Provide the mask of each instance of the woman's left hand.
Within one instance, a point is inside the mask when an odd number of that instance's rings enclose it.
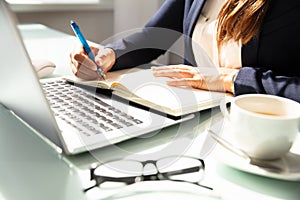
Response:
[[[166,77],[171,78],[167,82],[168,85],[173,86],[189,86],[194,88],[207,90],[212,91],[226,92],[233,93],[234,91],[233,84],[233,79],[234,75],[238,72],[238,69],[226,68],[217,68],[199,67],[195,67],[184,65],[172,65],[168,66],[153,67],[151,68],[154,76],[157,77]]]

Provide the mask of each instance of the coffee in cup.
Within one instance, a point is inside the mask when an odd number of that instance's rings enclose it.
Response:
[[[233,144],[234,144],[239,148],[243,150],[250,156],[259,159],[270,160],[279,158],[288,153],[300,129],[300,105],[298,102],[285,98],[272,95],[260,94],[245,94],[247,95],[242,95],[232,98],[230,110],[229,114],[222,103],[221,105],[221,109],[225,115],[228,117],[230,125],[230,132]]]

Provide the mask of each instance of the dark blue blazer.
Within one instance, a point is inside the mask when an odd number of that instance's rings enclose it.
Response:
[[[237,76],[235,83],[235,95],[239,95],[249,93],[263,93],[286,97],[300,102],[300,62],[298,53],[300,45],[300,1],[296,0],[271,0],[269,8],[259,32],[251,41],[242,47],[242,67]],[[116,51],[117,59],[116,63],[113,69],[118,69],[132,67],[147,63],[155,59],[166,52],[178,38],[184,36],[185,44],[185,49],[182,57],[185,64],[196,66],[190,40],[194,29],[195,24],[206,0],[166,0],[159,10],[146,25],[142,31],[106,45]]]

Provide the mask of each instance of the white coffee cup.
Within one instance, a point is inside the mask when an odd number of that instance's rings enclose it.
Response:
[[[231,142],[254,158],[267,160],[276,159],[281,157],[288,153],[297,135],[300,131],[300,105],[298,102],[285,98],[272,95],[260,94],[247,94],[235,97],[230,100],[231,105],[229,114],[223,102],[221,105],[221,110],[229,121],[230,125],[230,132],[232,140]]]

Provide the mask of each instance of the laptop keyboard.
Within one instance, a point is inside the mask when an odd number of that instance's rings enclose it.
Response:
[[[80,88],[70,84],[63,80],[56,80],[42,83],[44,89],[51,108],[53,111],[58,123],[66,123],[71,126],[78,130],[79,133],[87,136],[91,136],[96,134],[100,134],[106,132],[110,132],[116,129],[120,129],[132,126],[143,123],[143,121],[125,113],[118,109],[93,96],[86,91]]]

